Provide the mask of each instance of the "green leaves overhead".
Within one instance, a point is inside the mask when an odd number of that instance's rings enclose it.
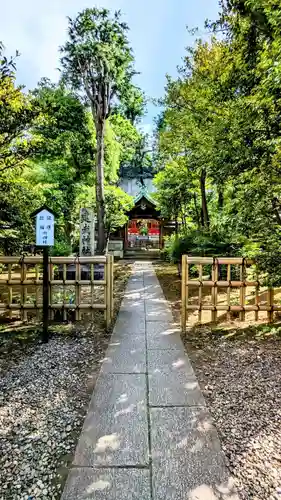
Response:
[[[69,19],[68,39],[61,51],[62,78],[58,84],[54,84],[47,78],[42,79],[35,90],[28,93],[16,85],[16,58],[6,58],[0,42],[0,181],[4,193],[0,200],[0,231],[9,231],[9,242],[19,241],[14,250],[23,248],[21,227],[25,228],[27,242],[32,241],[33,229],[26,214],[44,201],[58,213],[56,228],[56,240],[63,248],[77,248],[77,233],[80,206],[92,206],[98,215],[99,237],[99,251],[104,252],[106,237],[126,222],[126,212],[131,206],[132,200],[118,187],[119,175],[123,169],[133,170],[143,137],[135,125],[144,111],[145,99],[141,90],[132,84],[131,80],[134,73],[132,52],[127,39],[128,26],[122,22],[120,11],[112,15],[108,9],[84,9],[75,19]],[[3,232],[0,236],[0,246],[6,253],[13,247],[2,244],[5,239]]]
[[[132,124],[143,108],[139,105],[140,99],[137,91],[133,92],[132,77],[135,73],[133,66],[134,58],[127,39],[128,26],[121,19],[121,11],[115,12],[113,16],[108,9],[87,8],[74,19],[69,19],[68,40],[61,50],[62,55],[61,62],[63,70],[63,79],[75,89],[82,89],[90,106],[96,129],[96,193],[98,228],[97,252],[103,254],[106,248],[105,227],[105,176],[104,171],[105,123],[111,114],[113,105],[117,105],[122,102],[122,98],[127,92],[128,104],[125,108],[125,112],[130,113]]]
[[[110,115],[112,99],[119,96],[125,85],[130,83],[131,78],[135,72],[133,68],[133,55],[127,39],[128,26],[121,19],[121,13],[116,11],[113,17],[108,9],[84,9],[75,19],[69,18],[69,27],[68,31],[69,39],[61,50],[62,56],[61,60],[64,78],[77,88],[85,89],[87,96],[94,107],[97,115],[101,113],[106,118]],[[103,96],[103,102],[98,102],[100,96]]]
[[[7,170],[24,166],[27,159],[36,152],[37,144],[36,137],[32,137],[30,133],[30,128],[34,119],[37,115],[37,110],[33,105],[32,96],[22,93],[22,88],[17,86],[15,80],[15,59],[8,59],[4,54],[3,45],[0,43],[0,177]]]
[[[232,243],[239,243],[241,254],[257,254],[260,267],[272,273],[273,263],[280,269],[281,253],[276,251],[280,239],[281,215],[281,171],[280,167],[281,107],[281,5],[275,0],[221,1],[222,10],[219,21],[206,24],[213,30],[214,36],[208,43],[198,41],[194,48],[188,50],[183,66],[176,81],[168,78],[164,103],[164,112],[158,131],[159,157],[158,165],[161,170],[156,179],[160,191],[158,195],[163,214],[169,207],[168,199],[173,199],[172,194],[177,192],[181,214],[185,213],[186,231],[192,231],[200,221],[201,230],[205,235],[207,226],[210,238],[218,231]],[[185,188],[191,199],[186,206],[187,195],[182,202],[179,188],[185,186],[181,179],[186,179]],[[171,166],[173,164],[174,180],[169,182]],[[191,210],[195,199],[200,210]],[[270,248],[275,248],[274,257]],[[206,225],[207,218],[211,221]]]
[[[39,83],[37,88],[33,92],[39,115],[33,126],[33,133],[40,137],[41,147],[36,157],[41,158],[59,159],[64,157],[72,171],[76,179],[87,173],[91,170],[95,153],[95,143],[93,135],[94,128],[91,124],[91,116],[85,105],[81,103],[77,95],[62,85],[54,85],[47,79],[42,79]]]

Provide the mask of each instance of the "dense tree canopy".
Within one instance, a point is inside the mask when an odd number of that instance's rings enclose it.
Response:
[[[68,254],[78,249],[79,208],[83,206],[92,207],[97,214],[98,206],[96,194],[97,175],[94,167],[97,149],[95,118],[92,113],[90,104],[75,88],[67,86],[65,78],[56,85],[46,78],[41,79],[36,88],[28,93],[15,85],[16,71],[16,60],[6,58],[1,44],[0,119],[0,178],[1,188],[0,211],[0,243],[2,251],[9,253],[20,251],[30,243],[34,243],[34,230],[30,214],[43,203],[47,203],[57,214],[56,233],[57,251]],[[143,109],[141,104],[143,97],[139,90],[129,85],[129,80],[127,87],[135,96],[137,102],[133,116],[134,99],[130,100],[131,116],[126,117],[126,110],[121,101],[110,118],[105,121],[103,137],[104,149],[103,178],[105,209],[105,239],[120,226],[124,225],[127,217],[126,212],[131,207],[132,199],[118,187],[120,173],[124,165],[129,169],[136,155],[142,136],[134,124]]]
[[[138,123],[145,109],[146,99],[142,91],[133,84],[134,59],[128,40],[128,29],[119,12],[112,15],[107,9],[86,9],[69,22],[68,39],[61,50],[62,78],[56,85],[44,77],[35,89],[28,92],[16,85],[16,58],[6,58],[2,43],[0,47],[0,176],[1,188],[0,211],[1,250],[7,252],[22,250],[24,244],[33,242],[33,227],[27,215],[41,203],[46,202],[59,213],[56,238],[68,253],[77,248],[79,210],[80,206],[91,206],[99,215],[100,251],[104,250],[109,233],[124,223],[132,201],[118,188],[120,177],[138,178],[141,183],[145,177],[152,177],[156,171],[157,201],[163,216],[176,220],[178,237],[174,246],[180,245],[181,251],[217,254],[222,252],[256,257],[261,271],[270,279],[279,281],[281,276],[281,255],[279,242],[281,234],[281,187],[280,174],[281,146],[281,8],[277,0],[222,0],[219,19],[205,23],[210,32],[209,42],[198,41],[187,51],[177,78],[167,78],[161,113],[158,117],[153,147],[150,139],[141,132]]]
[[[61,50],[62,54],[61,62],[65,81],[71,84],[72,88],[83,89],[90,105],[96,129],[96,196],[97,202],[98,236],[97,248],[99,253],[103,253],[105,249],[105,202],[104,179],[104,144],[105,124],[111,113],[114,103],[118,98],[121,102],[125,94],[128,101],[136,102],[136,97],[131,99],[132,91],[131,79],[135,72],[133,68],[133,55],[127,38],[128,26],[121,20],[121,11],[115,12],[113,17],[108,9],[87,8],[74,19],[69,19],[68,40]],[[133,123],[139,112],[128,102],[127,109],[131,106],[131,118]]]
[[[37,113],[36,107],[34,106],[30,95],[24,94],[21,87],[17,86],[15,80],[15,59],[8,60],[4,53],[4,48],[0,41],[0,139],[0,176],[5,171],[19,166],[23,166],[36,147],[36,138],[29,135],[28,132],[32,122]]]
[[[281,43],[281,8],[278,2],[262,0],[245,1],[223,1],[220,19],[216,22],[207,24],[213,31],[213,37],[210,42],[204,43],[199,40],[194,48],[188,50],[177,80],[168,79],[164,101],[164,113],[159,123],[158,132],[159,156],[158,160],[160,171],[156,179],[159,190],[158,195],[163,212],[171,194],[176,192],[167,180],[173,167],[174,184],[179,188],[185,183],[186,197],[178,193],[184,225],[184,234],[189,246],[185,251],[192,251],[192,239],[186,237],[193,232],[194,250],[197,246],[196,242],[200,235],[208,235],[209,240],[228,241],[231,248],[244,255],[256,256],[262,270],[272,272],[273,266],[278,280],[281,273],[281,256],[279,245],[281,224],[280,167]]]

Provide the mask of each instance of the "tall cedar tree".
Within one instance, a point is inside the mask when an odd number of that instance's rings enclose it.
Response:
[[[83,12],[79,13],[76,19],[69,19],[68,40],[61,50],[62,55],[61,62],[63,69],[63,76],[75,89],[83,89],[89,101],[95,123],[97,147],[96,160],[96,192],[98,227],[98,235],[97,250],[99,254],[104,253],[106,245],[105,216],[104,171],[104,145],[105,123],[111,112],[113,103],[120,98],[126,87],[131,85],[131,79],[134,74],[133,65],[133,55],[127,39],[128,26],[121,21],[121,13],[116,11],[113,17],[108,9],[87,8]]]

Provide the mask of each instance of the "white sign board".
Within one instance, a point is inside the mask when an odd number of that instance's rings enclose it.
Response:
[[[79,256],[93,256],[95,252],[95,219],[94,214],[92,210],[87,208],[81,208],[80,211],[80,249]]]
[[[36,246],[54,246],[54,215],[44,208],[43,210],[39,212],[36,216]]]

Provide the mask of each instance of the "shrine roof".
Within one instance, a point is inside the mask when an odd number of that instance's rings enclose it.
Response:
[[[143,198],[145,198],[147,201],[155,206],[156,206],[156,202],[149,194],[146,188],[147,187],[142,187],[138,194],[137,195],[134,199],[134,203],[136,204]]]

